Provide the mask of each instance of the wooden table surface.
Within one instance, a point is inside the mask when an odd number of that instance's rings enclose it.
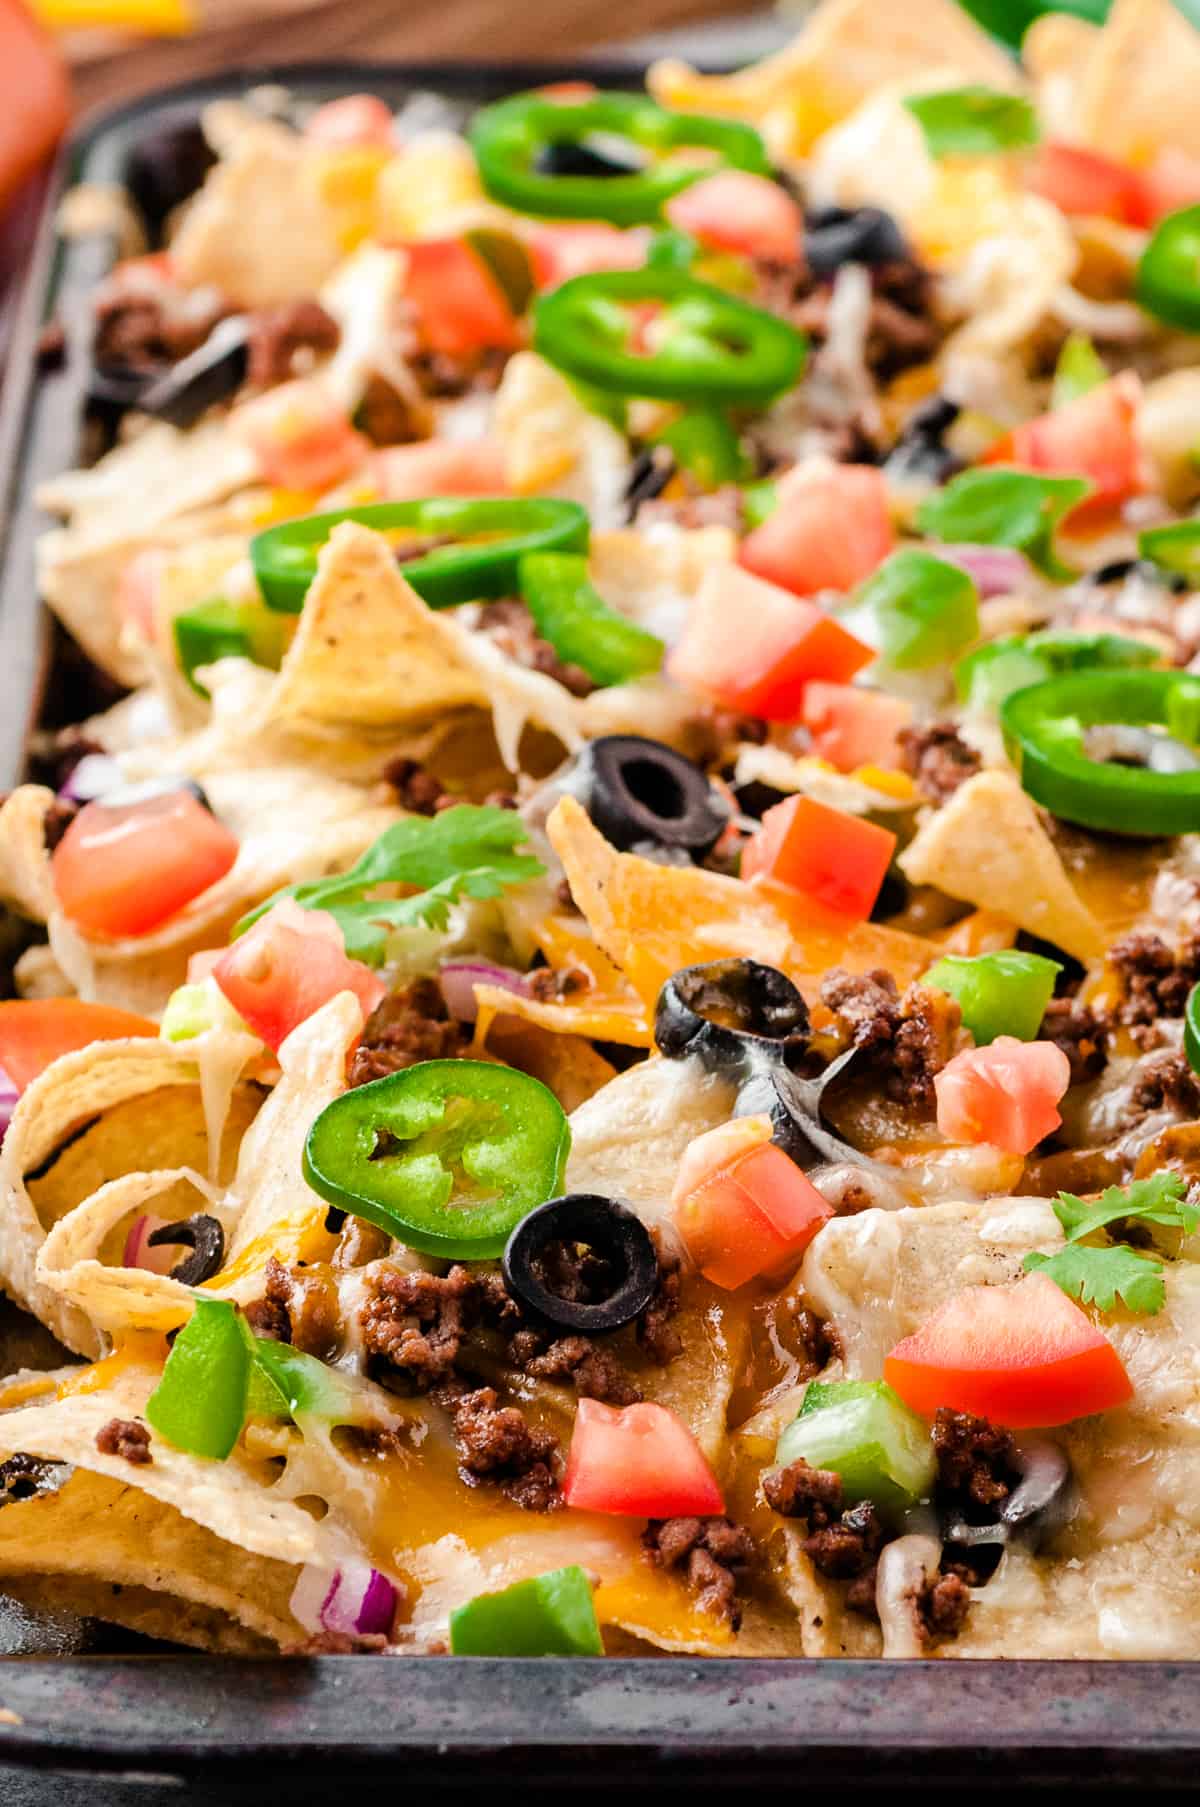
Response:
[[[258,0],[200,0],[207,28],[186,39],[128,43],[78,40],[69,46],[80,113],[137,95],[151,88],[226,69],[340,57],[406,61],[556,59],[698,22],[746,13],[754,0],[636,0],[632,6],[615,6],[608,0],[434,0]]]

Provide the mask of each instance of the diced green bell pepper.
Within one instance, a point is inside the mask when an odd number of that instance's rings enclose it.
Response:
[[[1060,409],[1107,381],[1110,373],[1091,341],[1085,334],[1074,332],[1069,335],[1062,348],[1056,365],[1052,389],[1051,406],[1053,410]]]
[[[172,628],[178,662],[190,686],[205,698],[209,693],[194,675],[198,669],[226,657],[243,657],[271,669],[278,669],[284,651],[282,626],[278,618],[257,602],[235,602],[215,596],[174,617]]]
[[[946,955],[925,974],[921,984],[943,991],[959,1001],[963,1023],[982,1047],[1003,1034],[1023,1040],[1035,1040],[1059,973],[1063,970],[1060,964],[1042,955],[1008,948],[972,957]]]
[[[219,1460],[226,1459],[238,1440],[245,1416],[252,1358],[249,1333],[233,1305],[225,1300],[197,1298],[192,1316],[176,1337],[157,1388],[146,1403],[146,1419],[169,1443],[186,1452]]]
[[[783,1466],[803,1457],[811,1466],[839,1474],[847,1504],[870,1499],[882,1512],[895,1517],[931,1494],[936,1474],[936,1459],[927,1424],[907,1407],[887,1382],[810,1383],[798,1415],[779,1437],[775,1460]]]
[[[479,1595],[450,1613],[450,1652],[457,1656],[584,1656],[604,1654],[590,1580],[582,1567],[575,1565],[546,1573],[498,1592]]]
[[[952,659],[979,635],[978,593],[972,579],[963,569],[922,550],[907,548],[892,554],[856,591],[848,613],[848,624],[878,651],[885,664],[897,671],[926,669]]]
[[[697,408],[684,412],[657,436],[657,440],[671,448],[679,467],[689,472],[705,488],[714,489],[724,484],[741,482],[751,475],[752,464],[728,415],[718,409]]]

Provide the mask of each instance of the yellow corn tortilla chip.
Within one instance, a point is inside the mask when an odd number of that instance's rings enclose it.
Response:
[[[1030,798],[1012,773],[993,769],[977,774],[926,822],[897,862],[912,883],[933,885],[950,896],[1008,916],[1027,932],[1049,941],[1086,962],[1102,951],[1105,940],[1099,924],[1080,900]]]
[[[53,906],[49,853],[46,848],[44,830],[45,817],[55,800],[53,792],[42,786],[24,785],[11,792],[0,808],[0,899],[33,921],[45,921]]]
[[[1071,139],[1077,135],[1077,112],[1081,85],[1087,68],[1102,35],[1102,27],[1067,13],[1047,12],[1033,22],[1025,33],[1021,47],[1022,61],[1035,87],[1039,119],[1047,135]]]
[[[1169,146],[1200,157],[1200,124],[1193,98],[1200,80],[1200,32],[1170,0],[1114,0],[1111,12],[1086,61],[1080,85],[1076,121],[1078,139],[1117,160],[1137,163],[1149,159],[1158,149]]]
[[[822,133],[885,84],[922,78],[931,67],[948,66],[961,71],[961,80],[1014,92],[1022,85],[1020,71],[1009,57],[951,0],[911,0],[910,4],[880,7],[877,0],[824,0],[788,47],[731,76],[705,76],[679,60],[663,59],[651,66],[647,80],[651,92],[662,104],[679,109],[734,115],[762,125],[764,114],[778,115],[785,130],[772,140],[791,155],[803,155]]]
[[[847,923],[787,898],[699,868],[660,865],[610,848],[575,798],[562,797],[548,820],[547,832],[563,864],[574,899],[603,950],[622,971],[651,1013],[665,979],[682,966],[729,956],[754,958],[787,972],[811,1003],[817,999],[821,976],[839,964],[855,972],[886,966],[902,988],[928,966],[928,945],[915,937],[871,923]]]
[[[587,507],[595,531],[619,527],[625,519],[624,499],[631,463],[628,443],[612,424],[585,407],[563,375],[534,352],[519,352],[509,360],[497,393],[491,427],[503,448],[509,482],[517,493],[542,493],[575,500]]]
[[[98,1620],[161,1642],[169,1642],[215,1654],[246,1657],[276,1655],[279,1643],[236,1622],[217,1607],[193,1601],[169,1590],[176,1577],[165,1578],[161,1589],[118,1581],[66,1574],[56,1567],[52,1574],[0,1574],[0,1609],[12,1603],[28,1610],[38,1622],[52,1625],[65,1614],[86,1621]],[[17,1560],[16,1533],[25,1534],[40,1543],[49,1528],[40,1517],[27,1525],[15,1524],[12,1557]],[[104,1507],[81,1491],[78,1503],[82,1517]],[[95,1476],[96,1493],[115,1491],[118,1484]],[[279,1637],[290,1637],[288,1622],[280,1619]],[[53,1535],[62,1535],[64,1519],[53,1527]],[[250,1584],[261,1592],[262,1583],[257,1575]]]
[[[342,257],[335,213],[323,200],[311,167],[311,151],[297,134],[271,121],[259,121],[239,132],[228,148],[228,155],[211,170],[172,243],[172,255],[186,283],[211,284],[237,304],[259,308],[312,297]]]
[[[586,1031],[572,1032],[555,1023],[547,1024],[501,1008],[484,1024],[481,1016],[476,1039],[476,1048],[538,1079],[552,1091],[565,1111],[571,1113],[614,1077],[615,1069],[586,1038]]]

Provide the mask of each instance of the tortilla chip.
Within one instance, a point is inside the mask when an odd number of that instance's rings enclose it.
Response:
[[[1080,84],[1074,136],[1113,159],[1136,164],[1150,159],[1159,148],[1170,147],[1200,158],[1200,121],[1192,99],[1200,82],[1200,32],[1170,0],[1115,0],[1105,26],[1088,55]]]
[[[1038,116],[1046,135],[1070,140],[1078,135],[1077,113],[1082,79],[1102,35],[1102,27],[1067,13],[1047,12],[1032,22],[1022,40],[1020,57],[1036,89]]]
[[[4,1573],[0,1578],[0,1613],[13,1603],[27,1609],[40,1624],[62,1622],[63,1614],[82,1621],[99,1620],[147,1638],[228,1656],[259,1657],[277,1654],[278,1643],[234,1621],[218,1608],[192,1601],[169,1591],[87,1576],[65,1575],[58,1569],[48,1575]],[[95,1477],[96,1489],[114,1489],[118,1484]],[[80,1499],[81,1512],[94,1509],[95,1501]],[[280,1620],[280,1635],[290,1635],[286,1620]],[[26,1654],[23,1643],[15,1654]]]
[[[54,793],[43,786],[24,785],[11,792],[0,806],[0,899],[24,916],[38,922],[44,922],[54,905],[50,860],[44,833],[45,817],[55,801]]]
[[[565,1111],[571,1113],[602,1088],[615,1076],[615,1069],[586,1038],[586,1031],[574,1033],[556,1023],[547,1024],[500,1007],[483,1026],[482,1011],[476,1037],[476,1048],[540,1080],[552,1091]]]
[[[802,157],[820,135],[886,83],[918,80],[933,67],[948,66],[962,72],[960,80],[1014,92],[1021,87],[1019,67],[951,0],[915,0],[881,9],[876,0],[828,0],[813,13],[790,46],[731,76],[705,76],[676,59],[662,59],[651,66],[646,83],[655,98],[668,107],[739,117],[761,126],[765,114],[773,115],[781,129],[770,134],[776,151]]]
[[[1012,773],[993,769],[977,774],[925,823],[897,863],[912,883],[933,885],[950,896],[1008,916],[1022,928],[1087,962],[1103,950],[1104,938],[1099,924],[1080,900],[1030,798]]]
[[[944,293],[951,308],[966,315],[965,323],[949,338],[941,353],[943,360],[963,351],[1001,354],[1027,341],[1055,306],[1058,295],[1071,281],[1079,261],[1079,250],[1069,225],[1059,209],[1035,194],[998,195],[980,207],[966,197],[969,241],[944,280]],[[925,229],[944,230],[944,222],[925,219]]]
[[[573,896],[602,949],[621,970],[652,1014],[662,984],[682,966],[725,957],[750,957],[786,971],[811,1003],[817,1000],[821,977],[835,964],[857,972],[886,966],[902,988],[929,965],[927,942],[875,924],[846,922],[776,889],[773,893],[697,867],[664,866],[612,849],[574,798],[562,797],[548,820],[547,833],[564,866]]]
[[[507,363],[495,400],[491,428],[504,449],[510,486],[519,494],[540,493],[578,501],[588,509],[594,532],[618,527],[625,522],[625,500],[632,460],[625,437],[607,420],[586,408],[564,375],[534,352],[519,352]]]
[[[212,285],[237,304],[258,309],[312,297],[341,260],[337,215],[323,200],[313,175],[311,151],[299,135],[271,121],[260,121],[238,133],[228,148],[228,155],[210,171],[199,194],[190,205],[170,249],[185,283]]]

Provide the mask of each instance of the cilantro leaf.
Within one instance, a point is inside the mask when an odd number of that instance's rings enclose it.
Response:
[[[303,907],[330,912],[342,929],[347,954],[374,966],[383,962],[389,928],[422,925],[444,929],[450,906],[460,898],[487,899],[500,896],[505,888],[542,875],[544,868],[536,856],[515,851],[527,838],[526,825],[514,811],[487,806],[458,805],[432,818],[410,817],[393,823],[347,872],[285,887],[237,922],[233,935],[240,936],[277,902],[290,897]],[[385,884],[419,888],[416,896],[372,899],[369,894]]]
[[[1070,1243],[1077,1242],[1116,1221],[1136,1219],[1192,1234],[1200,1224],[1200,1208],[1185,1202],[1183,1180],[1179,1174],[1163,1172],[1124,1187],[1110,1186],[1093,1202],[1061,1191],[1053,1207]]]
[[[921,532],[948,544],[963,543],[1002,545],[1024,551],[1048,575],[1062,579],[1075,575],[1057,559],[1053,549],[1053,534],[1064,516],[1089,494],[1092,484],[1083,477],[1055,477],[998,465],[968,469],[924,500],[917,511],[917,524]]]
[[[1132,1312],[1153,1316],[1161,1310],[1165,1299],[1162,1264],[1121,1244],[1098,1247],[1071,1242],[1051,1255],[1034,1252],[1024,1257],[1025,1270],[1045,1272],[1067,1295],[1085,1304],[1094,1304],[1101,1312],[1112,1312],[1119,1297]]]
[[[930,156],[937,159],[952,155],[987,155],[1034,145],[1039,137],[1037,118],[1032,104],[1024,98],[979,85],[908,96],[903,103],[920,124]]]

